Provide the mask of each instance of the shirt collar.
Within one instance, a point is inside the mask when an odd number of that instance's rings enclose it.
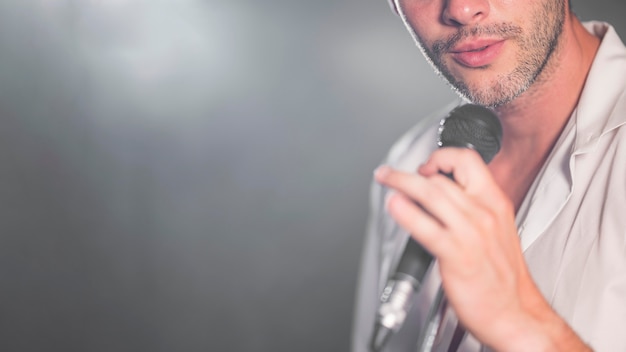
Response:
[[[540,173],[528,192],[516,216],[523,251],[527,249],[545,230],[555,218],[570,197],[573,185],[573,159],[575,155],[591,151],[597,144],[602,135],[626,123],[626,116],[616,111],[626,111],[624,95],[626,91],[626,64],[626,48],[610,25],[599,22],[589,22],[584,25],[592,33],[602,39],[601,43],[582,91],[580,100]]]
[[[626,49],[613,27],[606,23],[593,21],[584,24],[588,31],[597,36],[602,40],[582,91],[575,116],[576,120],[576,139],[574,145],[574,153],[579,154],[593,149],[602,135],[626,123],[626,115],[613,113],[617,111],[625,111],[626,99],[619,99],[626,94]]]

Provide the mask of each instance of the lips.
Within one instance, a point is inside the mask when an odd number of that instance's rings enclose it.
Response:
[[[478,40],[463,43],[452,48],[449,52],[455,61],[464,66],[471,68],[480,68],[488,65],[495,61],[503,46],[506,40]]]

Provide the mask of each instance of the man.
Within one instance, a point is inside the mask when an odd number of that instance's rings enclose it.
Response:
[[[402,329],[389,341],[386,351],[414,351],[440,281],[453,313],[442,311],[443,324],[433,343],[433,350],[457,350],[453,338],[460,325],[468,331],[458,350],[537,351],[626,351],[626,112],[626,49],[610,25],[597,22],[582,24],[571,11],[567,0],[395,0],[393,5],[430,63],[454,88],[464,100],[492,108],[503,125],[502,149],[487,167],[475,151],[452,148],[436,149],[437,122],[451,107],[414,127],[392,149],[385,165],[376,170],[372,196],[372,212],[362,260],[353,331],[353,351],[367,351],[380,294],[396,264],[409,234],[437,258]],[[439,173],[453,173],[456,183]]]

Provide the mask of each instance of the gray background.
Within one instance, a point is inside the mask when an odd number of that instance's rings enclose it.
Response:
[[[367,193],[372,171],[394,139],[421,116],[442,106],[454,95],[434,76],[384,0],[305,1],[269,0],[210,1],[188,0],[69,0],[7,1],[0,2],[0,348],[4,351],[345,351],[348,347],[352,301],[363,231],[367,215]],[[625,3],[607,0],[574,3],[582,18],[607,18],[625,35]]]

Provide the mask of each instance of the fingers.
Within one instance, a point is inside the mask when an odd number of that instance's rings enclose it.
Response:
[[[410,173],[394,170],[387,166],[382,166],[376,170],[375,177],[377,181],[410,197],[418,203],[434,216],[439,218],[448,208],[439,206],[446,202],[434,201],[438,199],[445,198],[459,207],[465,206],[463,191],[459,187],[454,181],[438,173],[428,177],[424,177],[414,173]]]
[[[429,177],[424,177],[414,173],[408,173],[392,169],[386,166],[382,166],[376,172],[375,176],[377,181],[409,197],[429,214],[441,223],[444,228],[449,226],[447,219],[451,214],[451,211],[462,211],[469,206],[467,199],[463,192],[455,182],[442,175],[436,174]]]
[[[438,173],[444,173],[452,175],[455,181],[464,192],[485,207],[495,209],[499,208],[507,213],[512,206],[509,199],[497,184],[487,166],[478,153],[474,149],[447,147],[436,150],[425,163],[418,168],[418,172],[422,175],[428,177]]]
[[[419,167],[418,172],[425,176],[431,176],[440,172],[453,175],[455,182],[467,192],[471,194],[482,190],[486,182],[492,181],[492,177],[481,157],[475,150],[464,148],[447,147],[436,150],[424,164]]]
[[[461,188],[445,176],[437,174],[427,178],[417,174],[394,170],[386,166],[382,166],[375,173],[376,180],[382,184],[395,190],[389,197],[386,203],[387,211],[403,228],[409,232],[423,245],[436,256],[443,254],[442,250],[448,251],[453,248],[455,237],[444,234],[457,233],[466,226],[467,219],[471,217],[472,205]]]
[[[496,231],[500,221],[512,208],[507,205],[511,202],[496,184],[490,172],[478,154],[473,150],[457,148],[442,148],[433,153],[429,160],[419,168],[419,173],[410,173],[394,170],[384,165],[376,171],[375,177],[378,182],[398,192],[387,201],[387,211],[400,225],[436,256],[445,254],[441,250],[448,252],[455,250],[454,247],[475,245],[482,241],[481,237],[497,236],[502,231]],[[454,181],[442,175],[441,172],[454,174]]]
[[[446,230],[443,224],[436,219],[413,201],[405,195],[397,192],[391,192],[387,199],[386,204],[387,210],[400,226],[416,237],[416,240],[420,243],[434,255],[438,257],[445,248],[450,248],[449,237],[440,235]]]

